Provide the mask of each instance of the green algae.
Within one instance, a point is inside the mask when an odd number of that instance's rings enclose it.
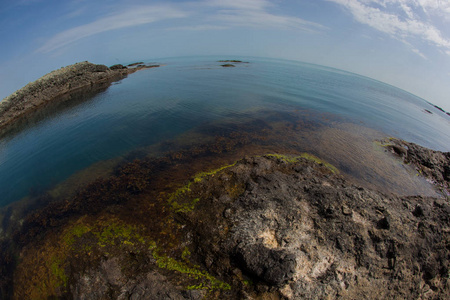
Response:
[[[212,176],[213,176],[219,172],[223,171],[223,170],[231,167],[235,165],[236,165],[237,162],[235,162],[235,163],[223,166],[219,168],[215,169],[211,171],[197,173],[192,180],[196,183],[200,182],[207,177]]]
[[[56,287],[61,287],[59,286],[67,287],[68,279],[68,278],[62,265],[63,264],[61,260],[59,259],[54,259],[50,266],[50,270],[53,276],[53,280],[50,285],[54,285]]]
[[[188,213],[194,210],[196,205],[200,200],[200,198],[191,198],[192,185],[199,183],[205,179],[213,176],[226,169],[234,166],[236,163],[229,164],[210,171],[200,172],[193,176],[187,184],[179,188],[169,195],[167,201],[175,213]],[[330,170],[334,174],[339,174],[339,170],[331,164],[309,153],[301,153],[300,155],[292,156],[277,154],[266,154],[265,157],[274,157],[289,163],[297,163],[301,159],[306,159],[308,160],[324,166]]]
[[[210,291],[219,289],[224,290],[232,289],[230,285],[222,281],[217,279],[206,271],[201,270],[200,266],[192,264],[189,259],[191,253],[186,246],[181,255],[181,261],[164,254],[164,250],[157,245],[157,242],[139,233],[140,228],[122,223],[119,221],[112,221],[105,226],[97,224],[90,226],[86,224],[77,224],[68,229],[63,238],[69,248],[75,251],[73,244],[86,233],[92,233],[96,238],[96,245],[83,245],[86,246],[96,246],[105,250],[111,247],[118,247],[118,249],[125,247],[130,247],[139,248],[146,247],[150,252],[155,261],[158,268],[176,272],[185,275],[191,279],[201,281],[194,285],[186,287],[186,289],[206,289]],[[66,287],[67,282],[67,278],[61,266],[62,260],[57,260],[52,267],[52,271],[56,279]]]
[[[339,170],[336,167],[329,163],[309,153],[300,153],[302,154],[296,156],[292,156],[277,154],[267,154],[264,156],[269,157],[273,157],[279,159],[288,163],[295,163],[299,161],[299,160],[303,158],[316,163],[320,165],[322,165],[329,169],[333,174],[339,174]]]
[[[191,180],[185,185],[177,189],[176,191],[169,195],[167,202],[170,204],[174,212],[179,213],[179,212],[186,213],[193,211],[197,202],[201,201],[199,198],[189,199],[189,193],[192,192],[191,187],[193,183],[198,183],[204,180],[205,178],[213,176],[219,172],[220,172],[235,165],[236,161],[235,163],[223,166],[219,168],[209,171],[204,172],[200,172],[193,176]]]
[[[224,290],[230,290],[232,286],[222,281],[217,279],[206,271],[200,269],[199,265],[193,265],[187,262],[182,262],[168,256],[160,254],[160,250],[155,246],[151,248],[153,257],[156,261],[159,268],[178,272],[186,275],[196,280],[201,280],[202,282],[198,284],[194,285],[187,286],[186,289],[190,290],[195,289],[206,289],[211,291],[219,289]],[[188,261],[185,256],[184,260]]]
[[[75,239],[80,237],[84,234],[92,230],[91,229],[91,228],[84,224],[76,224],[71,228],[63,235],[63,239],[64,243],[70,246],[75,242]]]
[[[173,201],[171,205],[174,212],[178,213],[182,212],[183,213],[187,213],[193,211],[197,202],[201,201],[200,200],[199,198],[196,198],[186,203],[183,203],[181,204],[176,201]]]

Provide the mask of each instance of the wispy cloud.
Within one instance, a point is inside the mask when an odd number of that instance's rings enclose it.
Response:
[[[179,18],[186,18],[175,26],[168,26],[166,30],[189,30],[193,31],[208,30],[220,30],[239,27],[289,29],[317,32],[327,28],[317,23],[310,22],[300,18],[276,12],[279,6],[268,0],[201,0],[174,4],[140,6],[131,8],[121,12],[102,17],[93,22],[75,27],[61,32],[52,37],[36,51],[43,53],[51,52],[75,42],[81,39],[101,33],[122,28],[141,25],[168,19]]]
[[[93,22],[69,29],[57,34],[51,38],[41,47],[36,51],[44,53],[52,51],[70,44],[83,38],[104,32],[118,29],[146,24],[168,19],[186,17],[186,12],[167,6],[136,6],[121,12],[110,15],[99,19]]]
[[[230,26],[234,26],[260,28],[298,29],[305,31],[311,31],[324,30],[326,27],[317,23],[308,21],[298,17],[281,14],[277,14],[273,12],[278,7],[273,3],[266,0],[232,0],[226,1],[216,0],[208,1],[209,6],[218,8],[218,11],[209,18],[213,20],[221,22]]]
[[[226,26],[212,25],[193,25],[191,26],[187,25],[189,26],[170,27],[165,30],[175,31],[179,30],[194,31],[215,30],[222,30],[230,28]]]
[[[414,52],[424,57],[424,55],[407,41],[411,39],[419,39],[446,51],[450,50],[450,39],[444,37],[443,33],[426,18],[422,17],[420,13],[424,14],[435,13],[441,1],[417,0],[327,0],[336,3],[342,6],[352,14],[356,21],[360,22],[403,42],[411,47]],[[444,7],[450,11],[450,4]]]
[[[235,9],[256,10],[264,10],[269,7],[274,6],[274,4],[267,0],[229,0],[225,1],[221,0],[210,0],[205,2],[211,6]]]

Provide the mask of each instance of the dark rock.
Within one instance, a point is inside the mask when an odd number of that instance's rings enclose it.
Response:
[[[393,151],[398,155],[402,157],[406,157],[407,155],[407,149],[404,149],[406,148],[399,146],[395,145],[393,146],[392,147]]]
[[[220,60],[217,62],[221,62],[234,63],[248,63],[250,62],[246,62],[239,60]]]
[[[389,217],[384,217],[377,222],[377,226],[379,229],[383,229],[388,230],[390,229],[390,222]]]
[[[109,68],[112,70],[117,70],[126,69],[126,67],[120,64],[116,64],[112,66]]]
[[[422,217],[424,216],[424,212],[421,206],[419,205],[417,205],[414,210],[413,212],[412,212],[415,217]]]
[[[436,105],[433,105],[435,108],[445,113],[445,110],[444,110],[440,107]]]
[[[246,270],[261,280],[273,285],[280,285],[292,279],[295,272],[296,265],[295,256],[285,250],[270,249],[261,244],[253,244],[237,250],[237,257],[239,261],[241,261]]]
[[[136,63],[132,63],[126,66],[131,67],[139,65],[143,65],[145,63],[143,62],[134,62]]]
[[[220,66],[225,67],[235,67],[235,65],[231,64],[223,64]]]

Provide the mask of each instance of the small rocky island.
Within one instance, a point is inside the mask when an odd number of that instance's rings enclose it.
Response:
[[[216,62],[225,63],[220,66],[224,67],[235,67],[235,64],[247,64],[250,62],[246,62],[239,60],[220,60]]]
[[[86,61],[78,63],[53,71],[48,74],[29,84],[5,98],[0,103],[0,130],[8,126],[35,111],[48,104],[56,101],[60,101],[63,96],[69,94],[85,89],[90,89],[101,84],[106,85],[118,80],[122,79],[128,75],[144,68],[154,67],[158,67],[158,65],[147,66],[141,63],[132,64],[128,67],[119,64],[114,65],[109,68],[105,65],[95,64]]]

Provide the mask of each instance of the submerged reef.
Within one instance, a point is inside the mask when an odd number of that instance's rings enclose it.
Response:
[[[196,145],[155,158],[144,157],[131,159],[116,168],[111,176],[91,183],[67,199],[50,201],[44,206],[29,212],[20,223],[9,223],[10,239],[2,242],[0,283],[3,298],[22,299],[66,298],[71,299],[298,299],[337,298],[348,299],[412,298],[443,299],[450,296],[449,272],[450,238],[450,206],[446,197],[404,196],[388,194],[356,184],[333,165],[311,154],[282,152],[241,157],[242,153],[255,153],[249,133],[232,131],[202,145]],[[416,162],[427,157],[436,164],[428,164],[429,172],[421,172],[428,177],[440,172],[445,155],[407,143],[409,162]],[[399,154],[395,147],[406,142],[391,139],[385,148]],[[263,143],[269,135],[259,132],[256,139]],[[442,176],[442,182],[448,183],[448,177]],[[258,151],[268,151],[262,146]]]

